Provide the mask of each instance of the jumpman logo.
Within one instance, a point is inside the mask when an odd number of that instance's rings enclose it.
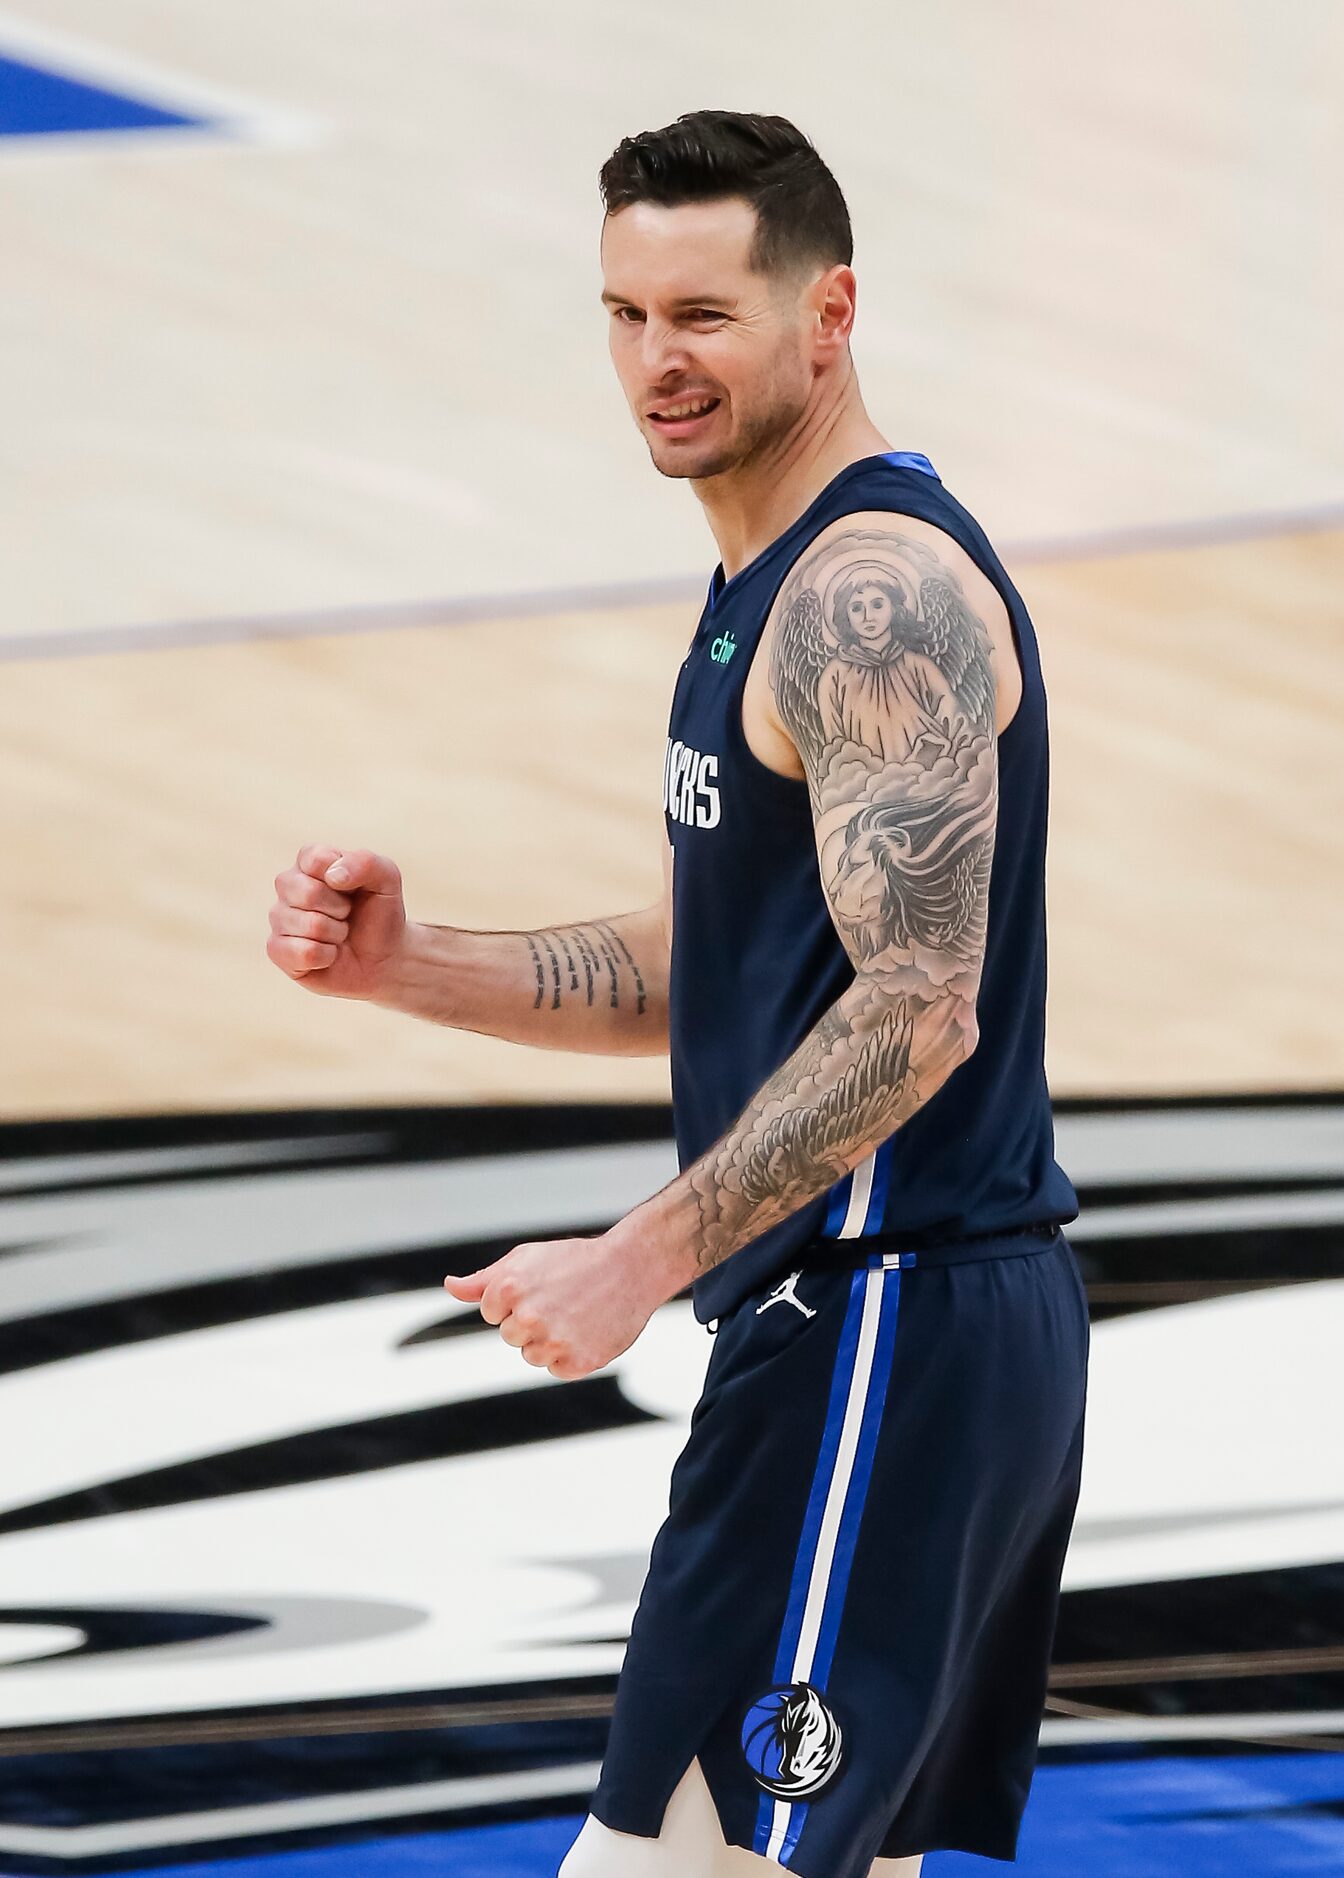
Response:
[[[809,1319],[817,1314],[815,1309],[807,1307],[795,1294],[795,1287],[802,1275],[802,1271],[794,1271],[777,1286],[758,1307],[755,1314],[760,1315],[772,1305],[783,1302],[791,1304]]]

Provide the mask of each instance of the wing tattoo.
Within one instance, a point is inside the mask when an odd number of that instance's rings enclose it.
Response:
[[[906,1000],[900,998],[856,1050],[854,1036],[848,1040],[852,1060],[836,1084],[814,1105],[804,1108],[786,1106],[763,1125],[741,1169],[742,1196],[752,1204],[805,1185],[815,1185],[815,1171],[820,1165],[833,1171],[837,1179],[844,1170],[843,1154],[850,1143],[869,1134],[884,1136],[889,1130],[911,1074],[913,1019]]]
[[[826,741],[826,733],[818,706],[819,685],[828,660],[820,599],[813,586],[804,584],[781,616],[772,650],[770,681],[780,714],[802,751],[817,755]]]
[[[981,621],[968,607],[960,592],[945,575],[926,575],[921,582],[919,594],[919,620],[903,622],[907,644],[929,657],[943,675],[969,723],[989,734],[994,728],[994,702],[989,637]]]

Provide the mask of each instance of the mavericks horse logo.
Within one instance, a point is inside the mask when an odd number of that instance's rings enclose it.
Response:
[[[810,1797],[828,1785],[839,1769],[843,1744],[839,1723],[817,1689],[807,1683],[796,1683],[770,1689],[752,1703],[742,1723],[743,1753],[759,1785],[770,1795],[790,1801]]]

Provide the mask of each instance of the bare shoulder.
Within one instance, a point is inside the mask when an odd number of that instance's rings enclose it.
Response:
[[[881,659],[884,648],[898,643],[912,680],[935,686],[950,673],[957,683],[985,692],[982,704],[995,733],[1002,732],[1015,713],[1022,695],[1022,678],[1006,604],[998,591],[958,542],[930,522],[889,511],[860,511],[843,516],[809,541],[783,582],[749,674],[743,704],[743,725],[749,746],[761,761],[783,774],[802,776],[796,725],[790,723],[790,678],[810,653],[819,670],[802,674],[805,690],[834,649],[847,648],[855,659]],[[781,659],[781,634],[787,655]]]

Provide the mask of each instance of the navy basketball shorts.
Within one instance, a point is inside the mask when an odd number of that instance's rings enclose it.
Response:
[[[610,1737],[591,1813],[612,1830],[656,1839],[670,1795],[697,1756],[726,1840],[807,1878],[866,1878],[871,1862],[949,1848],[1011,1861],[1034,1767],[1064,1560],[1079,1489],[1089,1337],[1086,1295],[1064,1234],[1049,1229],[903,1252],[890,1240],[856,1267],[853,1242],[806,1247],[801,1272],[743,1301],[719,1322],[702,1395],[672,1475],[668,1516],[656,1538],[617,1691]]]

